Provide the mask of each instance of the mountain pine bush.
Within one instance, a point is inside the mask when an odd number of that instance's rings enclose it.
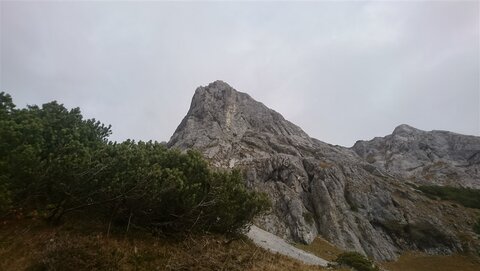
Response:
[[[336,262],[342,265],[346,265],[353,268],[358,271],[376,271],[380,270],[373,262],[361,254],[357,252],[346,252],[341,254],[340,254],[335,261]]]
[[[34,211],[53,223],[59,223],[67,215],[83,212],[103,217],[106,221],[163,231],[201,231],[234,232],[242,230],[255,217],[268,209],[269,201],[265,195],[246,189],[240,171],[221,171],[212,169],[200,153],[192,151],[185,153],[169,149],[157,142],[137,142],[130,140],[120,143],[108,141],[108,137],[111,133],[111,128],[94,119],[84,119],[79,108],[69,110],[55,101],[39,106],[29,106],[23,109],[16,109],[9,94],[1,92],[0,100],[0,212],[7,214],[17,210]]]

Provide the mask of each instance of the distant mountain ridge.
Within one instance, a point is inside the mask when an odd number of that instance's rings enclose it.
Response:
[[[174,148],[200,150],[216,166],[227,168],[242,168],[245,172],[247,185],[253,189],[266,192],[273,201],[273,212],[254,223],[272,233],[294,241],[309,243],[319,234],[342,249],[359,251],[380,260],[394,260],[403,250],[418,249],[434,253],[445,253],[470,249],[479,244],[471,227],[476,218],[470,209],[455,207],[447,202],[434,202],[407,183],[423,183],[421,178],[413,174],[417,171],[410,169],[410,165],[419,166],[418,172],[430,167],[432,171],[438,161],[448,163],[449,167],[433,176],[448,176],[449,172],[468,177],[457,185],[476,187],[479,183],[478,165],[479,137],[456,138],[462,135],[433,135],[405,125],[397,127],[392,135],[367,141],[359,141],[351,148],[330,145],[308,136],[301,128],[286,120],[278,113],[253,99],[248,94],[237,91],[223,81],[215,81],[207,86],[197,88],[193,97],[190,109],[170,139],[168,146]],[[456,170],[465,160],[472,164],[465,169]],[[443,141],[453,146],[446,149],[442,148]],[[430,183],[437,183],[434,177]],[[408,162],[402,162],[405,156]],[[464,241],[466,235],[469,242]]]
[[[431,184],[480,188],[480,137],[463,135],[446,131],[423,131],[404,124],[396,127],[392,134],[384,137],[378,137],[368,141],[357,141],[352,148],[357,154],[371,164],[383,169],[391,174],[419,184]]]

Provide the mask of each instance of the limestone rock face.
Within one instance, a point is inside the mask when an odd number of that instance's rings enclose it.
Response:
[[[199,87],[195,92],[189,111],[171,138],[167,146],[180,149],[198,149],[216,166],[226,168],[240,168],[245,171],[246,183],[250,188],[268,193],[273,205],[272,212],[254,223],[260,227],[283,238],[309,244],[318,234],[345,250],[355,250],[381,260],[395,259],[403,249],[419,249],[435,253],[446,253],[466,248],[458,234],[474,235],[471,229],[474,219],[470,211],[461,207],[454,208],[448,203],[435,203],[390,173],[382,165],[365,161],[360,144],[352,149],[331,145],[309,137],[304,131],[261,103],[254,100],[247,94],[239,92],[222,81],[216,81],[205,87]],[[368,153],[369,146],[365,145],[363,152]],[[477,157],[469,161],[478,161]]]
[[[357,154],[373,165],[395,176],[421,184],[428,184],[458,186],[475,188],[480,189],[480,137],[462,135],[445,131],[433,131],[427,132],[405,125],[400,125],[388,136],[375,138],[369,141],[358,141],[352,148]]]

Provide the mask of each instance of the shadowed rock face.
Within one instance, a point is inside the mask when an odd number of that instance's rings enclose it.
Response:
[[[470,226],[475,222],[470,210],[455,208],[448,203],[435,203],[423,196],[397,176],[387,172],[384,167],[365,161],[358,147],[351,149],[331,145],[309,137],[304,131],[261,103],[254,100],[248,95],[237,91],[222,81],[217,81],[205,87],[199,87],[195,93],[189,110],[168,144],[172,148],[201,150],[214,165],[225,168],[239,167],[245,170],[247,185],[253,189],[266,192],[274,203],[272,213],[258,220],[256,224],[272,233],[299,242],[310,243],[318,234],[345,250],[356,250],[380,260],[394,259],[403,249],[419,249],[437,253],[457,251],[463,248],[458,234],[474,235]],[[460,222],[455,225],[451,220]]]
[[[388,136],[375,138],[369,141],[358,141],[352,148],[357,154],[373,165],[395,176],[421,184],[432,184],[480,188],[480,137],[462,135],[445,131],[433,131],[427,132],[405,125],[400,125]]]

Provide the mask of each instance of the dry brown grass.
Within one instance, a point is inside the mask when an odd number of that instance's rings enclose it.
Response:
[[[297,247],[301,249],[312,253],[320,257],[329,261],[332,261],[336,259],[338,255],[345,251],[343,251],[327,241],[319,237],[317,237],[312,243],[308,245],[300,244],[296,244],[296,248]]]
[[[341,254],[346,251],[342,250],[320,237],[316,237],[312,243],[307,245],[301,244],[295,244],[296,247],[311,253],[331,262],[335,260]],[[349,267],[338,266],[333,270],[340,271],[352,271]]]
[[[333,164],[325,161],[320,161],[319,164],[320,167],[325,169],[326,168],[330,168],[334,166]]]
[[[100,270],[232,270],[270,271],[303,270],[328,270],[320,267],[308,266],[285,256],[274,254],[257,247],[249,241],[242,238],[231,242],[223,235],[194,235],[175,238],[164,238],[156,237],[144,232],[132,232],[125,236],[124,229],[117,229],[107,238],[102,224],[84,220],[54,228],[45,225],[38,221],[24,219],[0,224],[0,270],[26,270],[30,271],[57,270],[65,271]],[[469,271],[480,270],[480,262],[462,255],[442,256],[434,256],[411,252],[404,255],[396,262],[381,263],[382,268],[392,271],[451,271],[455,270]],[[318,237],[312,244],[296,246],[328,260],[334,260],[343,251]],[[344,271],[350,269],[335,269]]]
[[[379,263],[378,265],[386,270],[393,271],[476,271],[480,270],[480,260],[472,256],[460,255],[450,255],[446,256],[434,255],[428,255],[424,253],[416,252],[409,252],[402,255],[396,262],[387,262]],[[321,238],[316,238],[311,244],[307,245],[297,244],[297,247],[310,252],[327,260],[332,261],[344,251],[331,244],[327,241]]]
[[[107,238],[104,231],[97,227],[87,228],[83,225],[79,226],[66,225],[55,228],[49,227],[38,222],[24,220],[0,226],[0,270],[27,270],[31,271],[50,270],[74,271],[89,270],[250,270],[254,271],[267,270],[326,270],[319,267],[305,265],[299,262],[284,256],[271,253],[256,246],[249,241],[243,238],[230,242],[225,236],[217,235],[188,236],[180,238],[165,238],[155,237],[145,233],[139,233],[126,235],[118,231]]]
[[[461,255],[450,255],[446,256],[436,255],[429,255],[418,252],[408,252],[403,255],[395,262],[391,262],[381,263],[380,266],[391,271],[476,271],[480,270],[480,262],[474,258]]]

